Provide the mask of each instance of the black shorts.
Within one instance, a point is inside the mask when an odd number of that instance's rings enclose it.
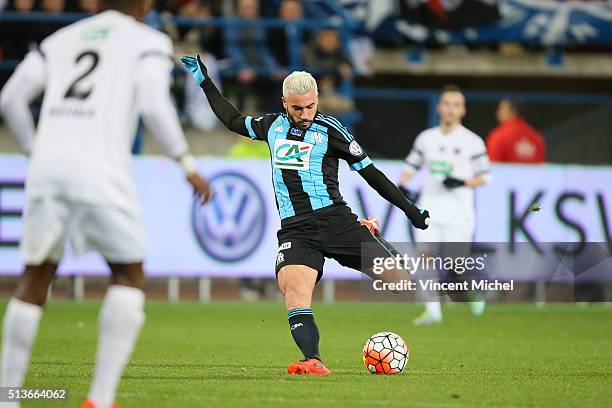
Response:
[[[317,282],[322,277],[325,258],[333,258],[342,265],[359,271],[372,266],[376,257],[388,257],[393,255],[386,247],[370,233],[368,228],[360,224],[356,215],[351,212],[350,208],[344,205],[336,205],[319,210],[308,220],[282,227],[277,234],[279,246],[276,259],[276,275],[282,267],[289,265],[305,265],[318,271]]]

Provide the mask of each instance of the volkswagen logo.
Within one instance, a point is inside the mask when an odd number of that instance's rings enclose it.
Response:
[[[262,195],[255,184],[248,178],[238,172],[224,172],[215,175],[210,180],[215,195],[212,201],[205,206],[200,206],[196,198],[193,203],[192,222],[194,233],[200,246],[208,255],[217,260],[227,262],[236,262],[248,257],[256,248],[262,240],[266,225],[266,214],[264,202]]]

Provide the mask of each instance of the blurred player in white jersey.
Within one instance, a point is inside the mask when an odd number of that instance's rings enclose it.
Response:
[[[76,256],[93,249],[105,258],[112,272],[111,284],[104,299],[99,318],[99,337],[94,376],[84,408],[107,408],[113,406],[115,393],[124,366],[128,361],[144,320],[143,261],[145,254],[144,226],[131,173],[131,149],[139,115],[171,157],[177,160],[185,170],[187,180],[206,202],[211,194],[209,183],[197,173],[169,94],[173,55],[171,39],[139,22],[147,10],[147,0],[105,0],[106,11],[63,28],[44,40],[39,49],[29,53],[13,74],[0,95],[0,108],[8,125],[24,152],[31,156],[26,185],[27,204],[21,246],[26,266],[15,294],[9,303],[4,317],[0,380],[2,387],[19,387],[23,384],[48,289],[68,240]],[[44,91],[44,97],[38,126],[36,131],[28,105]]]
[[[406,160],[407,165],[401,176],[400,185],[403,192],[409,195],[405,185],[423,164],[427,167],[428,174],[420,196],[419,206],[430,209],[431,221],[428,230],[415,230],[415,241],[427,243],[468,243],[472,241],[475,226],[474,193],[473,189],[488,182],[490,177],[489,162],[484,142],[480,137],[462,125],[462,120],[466,112],[464,96],[458,86],[448,85],[442,89],[437,109],[440,119],[439,126],[424,130],[418,136]],[[413,322],[418,325],[440,323],[442,318],[440,301],[427,301],[426,311]],[[484,301],[471,302],[473,313],[479,315],[484,311]],[[430,246],[425,255],[433,255]],[[455,244],[454,248],[462,247]]]

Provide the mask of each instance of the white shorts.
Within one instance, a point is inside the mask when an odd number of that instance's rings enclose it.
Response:
[[[143,261],[145,253],[145,231],[141,213],[115,207],[106,207],[78,202],[56,197],[28,199],[24,220],[24,230],[21,242],[21,247],[26,265],[39,265],[46,261],[58,263],[63,255],[66,242],[69,241],[75,256],[79,256],[91,250],[99,252],[108,263],[137,263]]]
[[[474,231],[474,225],[470,223],[443,224],[433,223],[425,230],[415,229],[415,240],[420,251],[428,253],[432,255],[457,257],[469,255]],[[464,245],[459,243],[465,243]]]
[[[415,240],[418,242],[472,242],[474,231],[474,225],[470,223],[442,224],[432,222],[426,230],[415,229]]]

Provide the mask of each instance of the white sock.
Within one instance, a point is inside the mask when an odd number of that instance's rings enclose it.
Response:
[[[113,402],[122,371],[129,359],[138,336],[145,319],[144,312],[144,294],[142,290],[130,287],[118,285],[111,285],[108,290],[99,316],[99,338],[94,375],[88,398],[97,404],[97,408],[109,408]]]
[[[2,347],[0,381],[0,386],[5,387],[22,387],[24,382],[31,354],[32,346],[36,337],[40,319],[42,315],[42,307],[13,298],[9,302],[4,317],[2,335]]]
[[[432,301],[434,302],[425,302],[426,309],[429,314],[436,320],[441,320],[442,318],[441,303],[436,301]]]

